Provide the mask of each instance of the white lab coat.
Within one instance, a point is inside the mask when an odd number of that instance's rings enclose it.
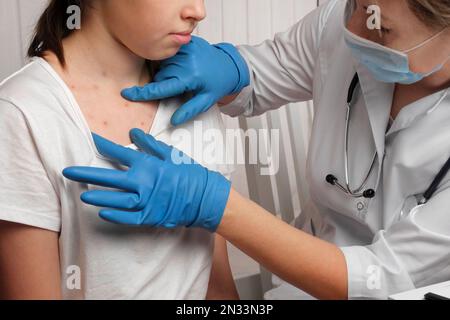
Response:
[[[252,82],[232,104],[222,107],[222,112],[232,116],[255,116],[288,103],[313,99],[315,113],[307,165],[307,179],[312,199],[295,223],[297,227],[338,245],[344,253],[348,269],[348,294],[350,299],[367,298],[384,299],[392,294],[450,279],[450,174],[446,177],[433,197],[427,204],[418,207],[414,197],[423,194],[450,155],[450,94],[445,90],[424,98],[402,109],[389,131],[386,133],[395,85],[377,82],[366,69],[354,60],[344,41],[343,34],[346,0],[335,0],[317,9],[285,33],[278,34],[273,41],[267,41],[258,46],[243,46],[239,48],[251,68]],[[349,149],[349,171],[351,186],[356,187],[363,181],[376,148],[378,156],[367,186],[377,191],[374,199],[352,198],[325,181],[325,177],[332,172],[344,184],[344,144],[346,100],[349,85],[356,71],[359,75],[361,86],[351,115]]]

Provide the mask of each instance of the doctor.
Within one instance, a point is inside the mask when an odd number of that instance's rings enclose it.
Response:
[[[115,223],[159,227],[200,227],[220,234],[281,278],[314,296],[325,299],[386,298],[391,294],[450,279],[450,178],[447,174],[450,152],[450,4],[447,0],[333,0],[311,13],[288,31],[258,46],[242,46],[237,49],[229,44],[211,45],[197,37],[174,57],[164,62],[155,82],[143,88],[126,89],[122,95],[132,100],[157,100],[190,91],[195,96],[173,115],[172,124],[180,125],[219,102],[221,112],[233,116],[255,116],[289,103],[313,99],[315,111],[307,168],[308,182],[312,198],[293,227],[281,221],[255,203],[238,194],[222,176],[197,164],[176,164],[172,159],[177,150],[138,130],[131,131],[132,140],[143,152],[127,149],[94,135],[97,146],[103,154],[129,167],[129,171],[108,171],[97,168],[72,167],[63,171],[66,177],[80,182],[120,189],[124,192],[91,191],[81,195],[84,202],[101,207],[100,217]],[[381,29],[370,30],[367,22],[372,4],[381,9]]]

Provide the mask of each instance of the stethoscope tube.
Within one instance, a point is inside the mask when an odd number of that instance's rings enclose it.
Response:
[[[326,180],[329,184],[336,186],[342,191],[351,197],[358,198],[362,197],[367,198],[371,198],[375,197],[375,190],[371,189],[367,189],[363,191],[361,191],[367,183],[376,161],[377,156],[377,152],[375,151],[371,164],[366,174],[366,176],[360,187],[354,190],[351,190],[350,185],[348,158],[348,151],[349,147],[348,145],[350,114],[352,103],[354,99],[354,95],[355,91],[359,84],[359,77],[356,72],[349,87],[347,98],[347,109],[345,122],[346,126],[344,140],[344,161],[345,179],[346,185],[344,186],[340,183],[336,176],[331,174],[327,175]]]
[[[344,144],[345,144],[344,160],[345,164],[345,171],[346,187],[339,183],[337,177],[332,174],[326,175],[326,182],[334,186],[336,186],[346,194],[355,198],[360,198],[362,197],[370,199],[375,197],[376,193],[374,189],[367,189],[362,192],[360,190],[364,188],[373,169],[377,155],[376,150],[370,167],[364,181],[358,189],[352,191],[349,185],[348,162],[348,137],[350,113],[351,105],[354,97],[354,93],[359,83],[359,77],[356,72],[349,87],[347,98],[347,106],[345,138]],[[449,158],[437,175],[429,187],[424,193],[422,198],[419,202],[419,204],[426,204],[436,191],[444,178],[450,170],[450,158]],[[447,90],[446,93],[442,99],[447,95],[449,90]]]
[[[425,204],[433,195],[437,190],[440,184],[444,178],[450,170],[450,158],[449,158],[438,174],[433,181],[428,189],[424,193],[422,198],[419,202],[419,204]]]

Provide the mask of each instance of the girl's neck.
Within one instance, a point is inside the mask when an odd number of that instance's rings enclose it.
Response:
[[[123,88],[138,85],[143,85],[151,81],[150,76],[144,59],[137,56],[116,39],[107,29],[100,16],[94,12],[86,16],[81,29],[74,32],[68,37],[63,40],[63,45],[65,57],[68,62],[64,72],[82,81],[84,80],[90,83],[101,83],[106,86],[117,87],[119,90]]]

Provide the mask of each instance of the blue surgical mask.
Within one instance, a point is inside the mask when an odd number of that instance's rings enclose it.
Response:
[[[443,33],[445,29],[418,45],[410,49],[403,51],[398,51],[369,40],[358,36],[350,31],[345,27],[344,39],[347,45],[351,50],[354,57],[371,72],[372,75],[379,81],[387,83],[413,84],[441,70],[450,57],[427,73],[417,73],[410,70],[408,54],[409,53],[424,46],[435,39]]]

